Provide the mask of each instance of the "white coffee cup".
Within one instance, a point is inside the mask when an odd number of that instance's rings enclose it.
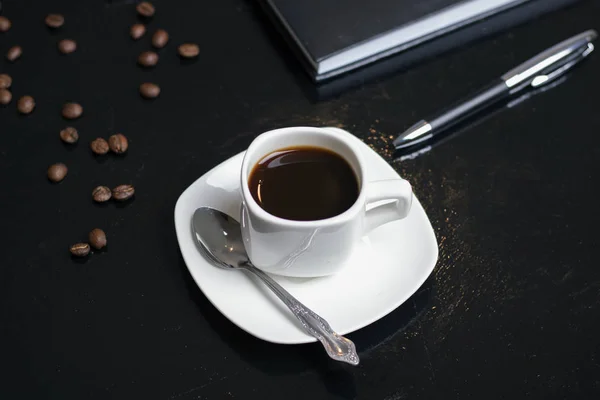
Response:
[[[410,209],[412,200],[412,192],[410,184],[402,178],[371,182],[365,182],[365,165],[360,144],[332,130],[312,127],[291,127],[269,131],[258,136],[250,145],[243,159],[241,171],[241,192],[242,198],[241,217],[242,235],[248,255],[255,266],[267,272],[290,277],[313,277],[329,275],[338,271],[344,265],[356,243],[367,233],[374,228],[386,223],[406,217]],[[297,221],[284,219],[268,213],[254,200],[248,185],[249,176],[254,166],[266,156],[275,151],[296,146],[311,146],[330,150],[344,158],[353,169],[358,181],[359,194],[354,204],[345,212],[330,218],[311,221]]]

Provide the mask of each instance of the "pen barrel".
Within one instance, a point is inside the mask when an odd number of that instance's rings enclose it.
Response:
[[[483,108],[492,104],[508,96],[510,93],[509,89],[503,80],[499,79],[477,93],[451,107],[429,122],[433,131],[441,130],[453,125],[470,116]]]

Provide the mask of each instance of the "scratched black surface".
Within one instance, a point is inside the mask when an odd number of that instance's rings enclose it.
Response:
[[[179,254],[172,218],[176,199],[187,186],[215,164],[244,149],[259,132],[288,125],[335,125],[347,128],[389,158],[388,138],[424,116],[463,96],[547,46],[590,27],[600,28],[600,1],[587,1],[385,78],[366,83],[327,101],[315,102],[307,95],[310,82],[253,2],[238,0],[211,2],[156,0],[157,14],[149,24],[150,32],[159,27],[169,30],[172,38],[155,70],[141,70],[135,64],[136,55],[149,47],[149,37],[134,43],[128,36],[128,27],[137,20],[132,1],[101,2],[5,0],[2,13],[14,21],[12,30],[0,36],[0,54],[18,42],[25,52],[15,65],[0,59],[0,71],[13,75],[13,96],[34,95],[38,105],[32,116],[18,116],[14,104],[0,108],[0,219],[2,226],[0,261],[0,399],[121,399],[320,398],[380,400],[450,398],[597,398],[600,393],[600,272],[597,255],[599,218],[595,188],[600,182],[600,74],[600,55],[596,54],[556,88],[463,129],[462,133],[418,159],[393,164],[411,183],[433,222],[440,245],[440,259],[432,276],[415,296],[388,317],[352,335],[361,350],[362,365],[353,369],[328,361],[317,344],[285,347],[259,341],[238,329],[216,311],[195,286]],[[109,249],[81,263],[71,260],[66,248],[98,225],[109,235]],[[96,184],[134,183],[137,198],[125,207],[93,205],[89,193]],[[87,148],[89,140],[118,131],[130,137],[130,152],[123,158],[94,159]],[[76,100],[84,106],[84,116],[72,124],[80,130],[81,142],[72,149],[58,141],[61,103]],[[67,179],[57,186],[44,178],[48,164],[62,160],[71,168]],[[181,62],[176,55],[176,43],[198,41],[202,53],[196,62]],[[157,101],[142,101],[136,87],[145,80],[158,82],[164,90]],[[70,56],[58,55],[55,42],[64,36],[78,40],[79,50]],[[63,12],[67,24],[53,33],[42,24],[47,12]]]

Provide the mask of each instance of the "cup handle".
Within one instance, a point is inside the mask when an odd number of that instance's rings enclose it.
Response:
[[[412,202],[412,188],[408,181],[401,179],[391,179],[385,180],[375,181],[367,183],[366,192],[366,203],[367,207],[375,203],[382,203],[376,204],[366,211],[365,226],[365,234],[373,229],[386,223],[396,220],[405,218],[408,214],[410,210]]]

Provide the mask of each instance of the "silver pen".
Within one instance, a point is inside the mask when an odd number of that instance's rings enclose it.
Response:
[[[415,145],[426,141],[475,112],[501,99],[515,94],[529,88],[538,88],[551,82],[558,78],[571,68],[590,54],[594,49],[592,42],[598,37],[595,30],[589,30],[564,41],[543,52],[508,72],[474,96],[429,119],[418,122],[396,138],[393,143],[396,148],[400,149]]]

